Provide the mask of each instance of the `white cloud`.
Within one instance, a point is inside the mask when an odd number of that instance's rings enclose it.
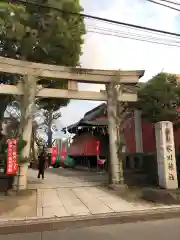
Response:
[[[86,37],[86,42],[84,48],[84,54],[82,58],[82,63],[84,67],[111,69],[145,69],[146,71],[145,79],[163,69],[172,72],[177,72],[179,69],[178,56],[179,58],[180,49],[176,48],[159,45],[137,41],[118,38],[116,37],[101,35],[97,35],[93,33],[89,33]],[[124,22],[146,26],[153,28],[166,30],[167,31],[176,31],[177,25],[177,18],[178,12],[147,2],[138,0],[114,0],[113,4],[105,10],[96,10],[93,15]],[[109,28],[113,28],[114,26],[104,23],[91,21],[93,25]],[[175,60],[172,65],[172,59]]]
[[[143,79],[144,81],[162,70],[173,73],[179,73],[179,64],[180,48],[169,47],[165,46],[142,42],[102,35],[98,35],[93,33],[88,33],[85,37],[85,44],[83,49],[84,53],[81,59],[82,65],[84,67],[91,68],[114,69],[144,69],[146,72]],[[115,0],[111,1],[107,0],[99,1],[101,0],[81,0],[86,14],[90,14],[92,15],[129,23],[135,24],[168,31],[176,32],[178,28],[178,12],[148,2],[144,0]],[[70,105],[63,110],[63,114],[62,121],[65,126],[78,120],[87,111],[94,107],[97,103],[93,104],[93,102],[86,101],[82,102],[76,101],[72,101]],[[100,22],[88,20],[86,24],[90,25],[111,28],[115,26]],[[102,86],[92,85],[88,85],[89,90],[99,91]],[[87,85],[83,84],[80,84],[80,89],[87,89]]]

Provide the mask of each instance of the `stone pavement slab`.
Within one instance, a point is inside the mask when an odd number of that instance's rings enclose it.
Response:
[[[78,198],[74,192],[73,189],[69,188],[71,189],[58,189],[57,191],[58,195],[62,202],[64,207],[65,208],[67,213],[71,216],[76,215],[86,215],[90,214],[90,212],[88,208],[82,203],[81,199]]]
[[[90,194],[99,200],[104,204],[106,205],[115,212],[124,211],[128,211],[130,209],[134,208],[134,205],[132,203],[128,202],[117,196],[111,194],[106,191],[103,191],[103,190],[96,187],[91,187],[87,189]]]
[[[38,191],[37,198],[37,214],[40,218],[41,216],[46,217],[53,217],[57,216],[58,217],[62,217],[67,216],[67,213],[60,198],[59,197],[57,191],[52,189],[46,189],[42,191]]]
[[[56,206],[52,206],[44,207],[42,210],[42,216],[46,218],[47,217],[64,217],[68,216],[68,214],[63,206],[59,206],[55,205]]]
[[[41,191],[42,206],[43,208],[51,206],[58,206],[62,207],[63,205],[59,198],[59,197],[56,190],[50,189],[49,190]]]
[[[92,214],[109,213],[114,211],[111,209],[105,204],[95,196],[91,194],[88,190],[88,188],[73,188],[73,190],[77,196],[82,202],[89,210]]]

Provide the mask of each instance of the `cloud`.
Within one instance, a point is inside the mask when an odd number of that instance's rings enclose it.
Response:
[[[82,65],[86,67],[110,69],[146,69],[145,80],[163,69],[172,72],[176,72],[179,70],[178,57],[180,52],[180,48],[176,48],[137,41],[102,35],[98,35],[93,33],[87,33],[86,40],[84,47],[84,54],[82,58]],[[177,21],[178,12],[141,0],[114,0],[113,4],[109,6],[106,10],[101,10],[97,8],[93,15],[115,20],[149,27],[169,31],[174,31],[178,28]],[[91,25],[109,28],[114,28],[114,26],[109,24],[88,20],[88,25],[91,21]],[[176,59],[176,60],[172,65],[172,59]],[[117,29],[122,30],[122,26]],[[84,11],[88,13],[88,9]]]
[[[95,34],[93,33],[87,33],[85,37],[85,43],[83,49],[84,54],[81,58],[82,67],[92,68],[113,69],[143,69],[147,72],[142,80],[145,81],[162,70],[173,73],[179,73],[179,64],[180,48],[171,47],[136,41],[109,36]],[[179,12],[142,0],[115,0],[111,1],[107,0],[81,0],[85,13],[118,21],[126,22],[139,25],[146,26],[151,28],[160,29],[167,31],[176,32],[179,28]],[[62,110],[63,116],[61,120],[64,125],[75,122],[83,116],[85,112],[98,105],[99,104],[88,101],[71,101],[68,107]],[[86,25],[93,27],[115,28],[122,31],[127,31],[127,29],[123,29],[122,27],[92,20],[86,20]],[[97,85],[93,85],[79,84],[79,88],[82,89],[98,91],[103,88],[103,86]]]

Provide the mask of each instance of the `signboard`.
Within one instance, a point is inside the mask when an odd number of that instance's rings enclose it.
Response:
[[[57,147],[52,147],[52,159],[51,164],[54,165],[58,154],[58,150]]]
[[[176,162],[175,152],[174,141],[173,126],[171,122],[167,121],[164,121],[157,123],[155,128],[156,132],[156,141],[157,155],[158,171],[159,185],[167,189],[177,189],[178,187],[177,175]]]
[[[9,175],[14,175],[16,174],[18,170],[17,155],[17,139],[8,139],[8,148],[7,165],[6,174]]]

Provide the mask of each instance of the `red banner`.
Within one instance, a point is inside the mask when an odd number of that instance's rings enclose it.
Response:
[[[63,146],[61,152],[61,164],[65,164],[64,163],[66,156],[66,150],[65,146]]]
[[[58,151],[57,147],[52,147],[52,157],[51,164],[54,165],[57,157]]]
[[[12,175],[16,174],[18,170],[17,155],[17,139],[8,139],[8,148],[7,165],[6,174],[8,175]]]

